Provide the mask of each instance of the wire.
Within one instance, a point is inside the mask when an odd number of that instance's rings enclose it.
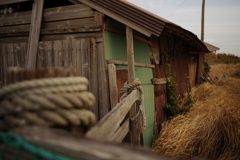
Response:
[[[176,7],[174,11],[167,16],[169,18],[174,14],[177,9],[178,11],[178,8],[182,6],[185,2],[187,0],[183,0],[181,4]]]

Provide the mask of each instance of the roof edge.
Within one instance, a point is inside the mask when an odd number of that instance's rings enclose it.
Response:
[[[105,8],[102,7],[92,3],[88,0],[77,0],[80,2],[94,9],[99,11],[104,14],[122,23],[139,32],[143,34],[148,37],[149,37],[153,34],[149,32],[148,32],[142,28],[135,26],[134,24],[127,20],[109,11],[103,9]],[[157,36],[159,36],[158,34]]]

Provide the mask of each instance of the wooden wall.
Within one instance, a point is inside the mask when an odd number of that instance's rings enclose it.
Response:
[[[90,83],[89,89],[96,97],[97,101],[94,107],[94,111],[97,117],[102,117],[109,111],[109,99],[106,95],[108,92],[108,84],[106,76],[106,68],[104,54],[103,36],[102,29],[103,15],[82,4],[73,5],[53,8],[44,9],[44,13],[38,50],[37,61],[36,68],[55,67],[72,67],[77,69],[80,75],[88,78]],[[0,87],[7,84],[7,69],[12,66],[25,67],[28,42],[28,38],[31,20],[31,12],[21,12],[5,15],[0,15]]]
[[[183,95],[187,90],[188,84],[192,87],[194,87],[196,83],[196,79],[197,65],[196,56],[198,55],[190,55],[191,47],[189,46],[181,40],[170,34],[165,32],[163,32],[159,39],[159,58],[160,63],[155,65],[156,66],[153,70],[154,78],[167,78],[166,75],[166,68],[167,64],[171,63],[172,75],[173,73],[176,77],[176,96],[183,96]],[[163,109],[166,103],[166,84],[157,84],[159,85],[155,85],[154,89],[155,99],[156,121],[157,125],[157,130],[161,130],[161,124],[164,120],[164,114]],[[152,58],[152,63],[154,63],[157,61]],[[188,76],[189,77],[189,81],[185,78]]]

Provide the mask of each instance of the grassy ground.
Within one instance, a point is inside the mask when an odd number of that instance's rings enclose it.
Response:
[[[194,101],[194,105],[188,113],[184,115],[180,115],[165,123],[161,132],[153,147],[153,152],[163,155],[167,155],[179,159],[197,159],[236,160],[240,159],[240,64],[217,64],[215,65],[211,65],[211,70],[210,74],[217,85],[212,85],[208,83],[205,83],[195,88],[193,88],[191,94]]]

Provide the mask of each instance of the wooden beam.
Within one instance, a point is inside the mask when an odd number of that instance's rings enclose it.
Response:
[[[92,139],[104,141],[109,141],[113,140],[110,138],[114,135],[119,128],[122,122],[131,108],[132,104],[138,100],[138,91],[136,90],[134,90],[122,101],[118,103],[116,107],[112,110],[98,122],[98,124],[88,131],[85,136]]]
[[[37,56],[39,40],[41,28],[42,16],[43,12],[44,0],[35,0],[33,6],[32,13],[31,24],[29,38],[28,44],[27,59],[26,67],[30,69],[36,67]]]
[[[110,65],[111,63],[119,65],[123,65],[128,66],[128,62],[124,61],[114,60],[107,60],[107,61]],[[155,68],[155,65],[148,64],[138,63],[137,64],[135,61],[134,66],[148,68]]]
[[[116,66],[113,64],[108,64],[108,68],[109,82],[110,97],[111,109],[113,109],[116,105],[118,102],[118,93],[116,73]]]
[[[128,119],[122,124],[121,128],[120,126],[119,128],[110,139],[111,142],[120,143],[121,143],[128,133],[129,131],[129,119]]]
[[[98,80],[99,98],[98,102],[99,106],[99,115],[100,119],[102,118],[109,112],[110,108],[109,92],[108,79],[106,73],[106,67],[105,60],[104,49],[104,45],[102,41],[101,43],[97,43],[97,50],[98,68]]]
[[[134,53],[133,36],[133,31],[130,27],[126,26],[126,35],[127,47],[128,65],[128,83],[132,83],[135,79],[135,75],[134,60]],[[134,103],[131,108],[130,111],[130,130],[131,144],[134,145],[140,146],[140,134],[138,130],[139,126],[138,126],[139,124],[136,118],[135,119],[131,119],[135,117],[136,117],[137,111],[136,107],[136,103]]]
[[[0,5],[10,4],[15,3],[24,2],[29,1],[31,0],[0,0]]]
[[[91,9],[91,8],[87,6],[82,4],[77,4],[79,5],[74,5],[66,6],[51,8],[44,9],[43,18],[42,17],[42,22],[49,22],[65,20],[81,19],[86,18],[94,18],[94,13]],[[24,12],[18,12],[11,14],[1,15],[0,18],[1,23],[0,26],[9,26],[25,24],[30,24],[31,22],[31,11],[28,11]]]

